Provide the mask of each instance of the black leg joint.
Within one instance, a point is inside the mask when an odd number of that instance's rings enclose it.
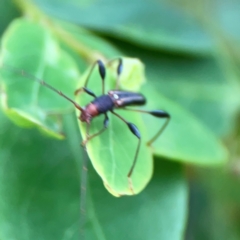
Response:
[[[170,114],[168,114],[168,113],[161,110],[155,110],[151,111],[148,113],[156,117],[163,118],[170,118]]]
[[[105,115],[104,123],[104,127],[107,128],[109,124],[109,119],[107,115]]]
[[[88,94],[94,97],[95,98],[97,98],[97,96],[90,90],[84,87],[83,86],[83,90]]]
[[[123,66],[122,62],[123,62],[121,58],[119,58],[119,62],[117,70],[117,73],[119,76],[122,72]]]
[[[101,77],[104,81],[106,73],[105,67],[102,61],[100,60],[98,60],[97,63],[99,68],[99,72],[101,76]]]
[[[141,137],[141,135],[137,127],[135,127],[137,126],[132,123],[127,123],[128,126],[130,130],[136,137],[140,139]]]

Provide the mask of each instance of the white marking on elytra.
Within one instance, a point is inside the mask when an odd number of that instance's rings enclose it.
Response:
[[[119,99],[119,96],[117,94],[113,94],[113,96],[115,99]]]

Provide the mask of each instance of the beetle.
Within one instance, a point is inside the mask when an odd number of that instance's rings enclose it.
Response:
[[[131,109],[126,107],[133,106],[141,106],[146,104],[146,98],[140,93],[131,92],[127,91],[119,90],[120,82],[120,76],[122,72],[123,68],[123,62],[122,58],[119,58],[111,60],[106,64],[109,64],[114,61],[118,61],[117,72],[117,77],[115,89],[109,91],[105,95],[105,83],[106,71],[105,66],[101,60],[97,60],[93,65],[85,81],[84,86],[80,88],[75,91],[75,96],[83,92],[84,92],[93,97],[95,99],[84,107],[80,107],[76,102],[72,102],[75,106],[80,112],[79,121],[87,123],[87,138],[81,144],[85,147],[88,141],[93,138],[104,132],[107,128],[109,123],[108,112],[110,112],[116,116],[126,124],[131,132],[137,137],[138,143],[133,161],[130,169],[127,175],[129,182],[130,190],[134,193],[131,182],[131,176],[133,172],[137,159],[140,147],[141,141],[141,135],[136,125],[126,120],[113,110],[122,108],[121,109],[130,111],[134,111],[149,114],[155,117],[168,119],[162,127],[152,139],[148,141],[147,145],[151,145],[161,134],[168,124],[170,119],[170,114],[162,110],[157,110],[147,111],[139,109]],[[90,77],[96,65],[98,65],[99,72],[102,82],[102,95],[97,96],[89,89],[87,87]],[[103,124],[103,128],[98,132],[94,134],[89,136],[89,129],[92,119],[102,114],[106,115],[105,116]]]
[[[81,144],[86,151],[86,146],[88,141],[104,132],[108,127],[109,122],[108,113],[109,111],[125,123],[128,127],[132,134],[136,136],[138,140],[137,146],[132,164],[127,175],[131,192],[134,193],[131,182],[131,175],[133,174],[134,168],[136,164],[139,151],[141,143],[141,135],[139,130],[136,125],[126,120],[113,110],[118,109],[123,109],[123,110],[139,112],[149,114],[153,116],[158,118],[162,118],[166,119],[165,123],[160,129],[146,144],[150,146],[161,134],[167,126],[169,122],[170,118],[170,114],[162,110],[156,110],[148,111],[140,109],[126,108],[132,106],[141,106],[146,104],[146,99],[141,93],[137,93],[128,91],[120,90],[120,78],[123,68],[123,62],[122,58],[117,58],[111,60],[106,63],[109,64],[118,60],[116,85],[114,90],[110,90],[106,95],[105,90],[105,85],[106,69],[104,63],[100,60],[95,61],[90,70],[87,76],[85,81],[84,86],[78,89],[74,93],[76,96],[84,92],[94,98],[90,103],[83,107],[62,92],[58,90],[44,81],[22,70],[20,71],[14,68],[3,64],[3,67],[10,68],[14,72],[23,76],[30,78],[58,94],[74,105],[76,109],[80,110],[80,114],[78,118],[81,122],[85,122],[87,124],[86,131],[86,138]],[[92,91],[89,89],[87,87],[91,75],[96,66],[97,64],[99,73],[102,83],[102,95],[98,96]],[[89,136],[89,130],[91,122],[94,118],[103,114],[104,116],[103,128],[96,133]]]

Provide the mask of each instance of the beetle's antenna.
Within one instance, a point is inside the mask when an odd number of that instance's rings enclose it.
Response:
[[[25,77],[29,79],[39,83],[40,84],[53,91],[67,100],[73,104],[76,108],[82,112],[84,109],[78,104],[66,95],[60,91],[50,85],[41,79],[31,74],[24,71],[25,70],[20,70],[16,68],[5,64],[1,64],[1,67],[8,69],[15,74],[17,74]]]

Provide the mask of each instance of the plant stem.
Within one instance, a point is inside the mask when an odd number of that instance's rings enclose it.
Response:
[[[89,63],[93,63],[95,60],[100,58],[102,59],[106,59],[106,57],[101,53],[88,47],[77,39],[70,33],[64,29],[58,24],[45,14],[38,8],[29,0],[13,0],[16,4],[26,16],[36,21],[37,20],[44,23],[50,30],[53,33],[64,43],[69,47],[76,52]]]

